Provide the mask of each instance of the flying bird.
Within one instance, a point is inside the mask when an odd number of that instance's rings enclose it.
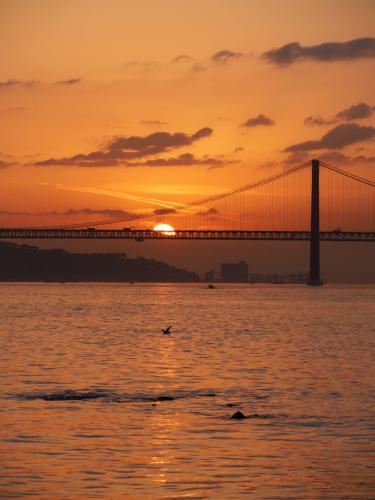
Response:
[[[171,324],[168,328],[160,330],[164,333],[162,334],[169,334],[173,333],[171,331],[172,326]]]

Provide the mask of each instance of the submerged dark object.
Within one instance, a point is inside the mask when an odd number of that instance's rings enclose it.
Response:
[[[231,417],[231,419],[240,420],[247,418],[242,412],[238,411],[234,413]]]
[[[172,326],[171,324],[168,328],[160,330],[164,333],[162,334],[169,334],[173,333],[171,331]]]
[[[171,401],[175,400],[175,398],[171,396],[159,396],[154,400],[157,401]]]

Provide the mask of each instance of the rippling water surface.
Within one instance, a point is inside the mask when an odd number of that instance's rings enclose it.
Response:
[[[89,498],[173,499],[177,498],[352,499],[375,498],[375,380],[375,286],[334,287],[219,285],[211,291],[203,285],[4,284],[0,286],[1,364],[0,446],[1,450],[0,498],[26,497],[66,499]],[[236,410],[251,418],[239,421],[229,419]],[[164,336],[159,329],[173,324],[172,336]]]

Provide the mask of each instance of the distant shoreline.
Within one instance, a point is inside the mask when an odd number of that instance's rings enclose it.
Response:
[[[16,284],[25,285],[66,285],[85,284],[90,285],[94,284],[101,285],[127,285],[131,286],[144,285],[193,285],[205,288],[207,288],[208,282],[200,281],[140,281],[130,282],[125,280],[123,281],[112,281],[108,280],[104,281],[91,280],[69,281],[63,281],[53,280],[49,281],[39,280],[6,280],[0,279],[0,286],[9,284],[10,285]],[[283,288],[298,287],[303,287],[308,286],[304,283],[273,283],[259,282],[255,283],[233,282],[213,282],[214,288],[224,288],[227,286],[256,287],[275,287],[279,286]],[[375,286],[375,282],[325,282],[323,288],[329,286]]]
[[[71,253],[60,249],[44,250],[35,247],[4,242],[0,242],[0,282],[32,282],[51,283],[106,282],[121,283],[144,282],[200,282],[200,278],[196,273],[179,268],[154,259],[147,259],[142,257],[130,258],[124,253],[106,253],[84,254]]]

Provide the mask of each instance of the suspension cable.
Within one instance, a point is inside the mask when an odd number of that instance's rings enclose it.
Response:
[[[332,165],[322,161],[320,161],[320,164],[324,167],[332,171],[342,175],[351,179],[365,184],[372,187],[375,187],[375,182],[370,180],[342,170]]]
[[[286,171],[250,184],[245,185],[223,193],[191,202],[185,204],[177,207],[163,210],[163,215],[174,214],[188,209],[206,204],[210,202],[214,202],[246,191],[254,189],[288,176],[296,172],[307,168],[310,164],[310,162],[305,162]],[[46,226],[41,229],[53,228],[60,229],[78,228],[90,226],[94,227],[99,226],[119,223],[122,222],[130,222],[149,219],[154,217],[158,214],[152,213],[141,214],[130,218],[121,218],[92,221],[78,223],[74,224],[57,226]]]

